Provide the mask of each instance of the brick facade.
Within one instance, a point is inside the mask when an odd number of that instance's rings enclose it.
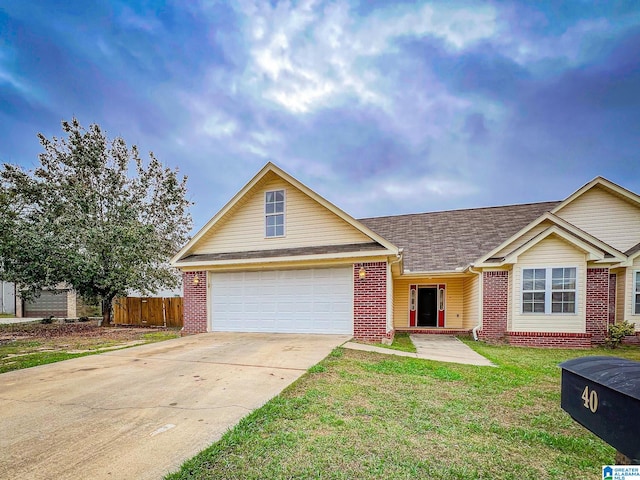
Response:
[[[608,320],[609,324],[614,324],[616,317],[616,294],[617,278],[616,274],[609,274],[609,291]]]
[[[625,345],[631,345],[640,346],[640,332],[637,332],[633,335],[629,336],[625,336],[622,340],[622,344]]]
[[[591,347],[592,334],[579,333],[543,332],[509,332],[507,335],[509,344],[515,346],[538,347],[573,348],[587,348]]]
[[[479,333],[479,337],[484,340],[495,340],[504,338],[512,345],[535,347],[578,348],[587,348],[595,344],[602,344],[607,332],[608,324],[615,322],[615,298],[616,276],[609,273],[609,268],[587,268],[585,305],[586,309],[586,333],[542,332],[507,332],[509,284],[509,271],[491,271],[483,273],[483,326]]]
[[[504,338],[507,330],[509,287],[509,271],[488,271],[483,273],[483,317],[482,328],[478,333],[479,338],[485,340],[496,340]]]
[[[398,332],[401,332],[413,334],[443,335],[467,336],[472,334],[472,329],[466,329],[462,328],[458,329],[452,328],[438,328],[412,327],[407,328],[403,328],[398,330]]]
[[[609,317],[609,268],[587,268],[586,293],[586,332],[592,335],[592,344],[603,344],[607,332]]]
[[[393,337],[393,331],[387,333],[387,262],[367,262],[353,264],[354,295],[353,299],[354,319],[354,337],[359,340],[375,342],[379,342]],[[365,269],[367,275],[361,279],[359,273],[361,267]]]
[[[207,331],[207,275],[206,271],[195,271],[191,272],[183,272],[183,280],[184,298],[183,302],[184,314],[184,325],[182,331],[183,334],[188,334],[203,333]],[[194,278],[198,275],[198,283],[194,286]]]

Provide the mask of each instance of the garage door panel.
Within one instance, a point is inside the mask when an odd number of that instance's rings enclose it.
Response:
[[[343,268],[247,272],[236,272],[212,274],[212,316],[212,331],[245,331],[295,333],[353,333],[353,298],[352,269]]]
[[[46,317],[52,315],[58,317],[67,317],[67,290],[61,291],[41,291],[40,296],[24,303],[24,315],[27,317]]]

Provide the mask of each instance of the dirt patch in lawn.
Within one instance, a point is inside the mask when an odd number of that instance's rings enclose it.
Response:
[[[175,329],[139,327],[100,327],[96,321],[70,323],[65,321],[48,324],[36,322],[18,324],[0,325],[0,373],[89,354],[175,338],[179,336],[179,331]]]

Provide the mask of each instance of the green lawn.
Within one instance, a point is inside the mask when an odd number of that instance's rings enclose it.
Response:
[[[375,344],[376,346],[407,352],[415,353],[416,349],[412,342],[408,333],[400,332],[395,334],[392,345],[379,344]]]
[[[573,421],[559,406],[560,362],[578,356],[612,354],[640,361],[640,348],[625,348],[614,351],[600,349],[587,351],[530,349],[488,345],[465,341],[496,364],[499,368],[467,366],[338,349],[280,395],[244,419],[218,442],[188,462],[168,479],[279,479],[283,478],[380,479],[600,479],[602,465],[614,462],[614,450]]]

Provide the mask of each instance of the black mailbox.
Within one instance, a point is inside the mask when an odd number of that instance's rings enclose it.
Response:
[[[601,356],[594,356],[574,359],[562,363],[561,407],[572,416],[572,418],[636,463],[640,457],[640,362],[615,357]]]

